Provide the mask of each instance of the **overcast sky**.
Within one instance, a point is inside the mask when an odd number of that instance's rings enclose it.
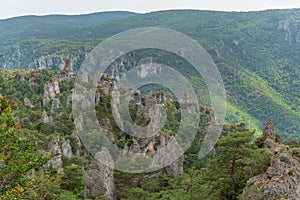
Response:
[[[104,11],[119,10],[124,10],[142,13],[159,10],[176,9],[197,9],[214,10],[237,11],[262,10],[280,8],[300,8],[300,0],[0,0],[0,19],[8,18],[16,16],[29,15],[63,14],[79,14]]]

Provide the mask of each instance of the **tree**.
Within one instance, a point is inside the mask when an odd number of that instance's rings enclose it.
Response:
[[[264,171],[265,171],[268,162],[266,161],[268,158],[267,154],[263,154],[261,149],[260,149],[252,143],[254,132],[248,132],[232,132],[225,136],[221,137],[217,143],[216,148],[216,156],[209,160],[208,163],[206,177],[204,180],[209,187],[209,192],[207,196],[213,199],[225,199],[236,200],[241,193],[243,189],[250,177],[252,177]]]
[[[7,97],[0,96],[0,198],[18,198],[24,194],[26,186],[30,180],[26,174],[26,172],[39,167],[46,163],[47,159],[41,155],[36,155],[31,145],[31,142],[27,140],[24,136],[24,132],[16,122],[15,122],[11,107],[8,103]]]
[[[83,181],[82,175],[83,177],[81,166],[80,166],[73,164],[69,166],[66,166],[64,169],[65,173],[63,175],[61,179],[61,188],[67,190],[71,191],[75,194],[79,195],[79,196],[83,197],[84,179]]]

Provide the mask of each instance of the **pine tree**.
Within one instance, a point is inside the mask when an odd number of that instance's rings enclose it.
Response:
[[[254,176],[260,173],[265,170],[267,163],[267,155],[262,153],[262,150],[258,148],[252,143],[254,132],[232,132],[225,136],[221,137],[217,143],[216,148],[216,156],[208,161],[207,171],[205,180],[209,188],[208,197],[214,199],[228,199],[233,200],[237,199],[245,185],[249,178]]]

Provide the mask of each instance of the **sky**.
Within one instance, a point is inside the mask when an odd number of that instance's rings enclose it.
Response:
[[[294,8],[300,8],[300,0],[0,0],[0,20],[17,16],[32,15],[62,14],[83,14],[95,12],[119,10],[130,11],[141,13],[143,13],[160,10],[179,9],[188,9],[211,10],[234,11],[243,11],[262,10],[271,9]]]

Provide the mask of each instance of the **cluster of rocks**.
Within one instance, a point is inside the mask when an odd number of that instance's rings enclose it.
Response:
[[[73,70],[72,61],[72,56],[71,58],[70,56],[66,59],[64,69],[63,67],[62,72],[63,74],[72,75],[74,74]]]
[[[290,46],[294,45],[295,44],[300,44],[300,35],[299,24],[299,20],[280,20],[278,23],[277,29],[283,32],[284,34],[284,40],[287,41]]]
[[[94,158],[91,162],[89,166],[84,170],[85,191],[84,195],[86,199],[91,197],[93,198],[97,197],[102,194],[109,200],[113,200],[114,198],[114,178],[113,173],[114,175],[113,163],[114,163],[109,152],[106,148],[103,148],[95,154]],[[105,165],[104,163],[109,163],[109,165]]]
[[[60,94],[60,91],[59,82],[66,80],[70,80],[74,79],[74,75],[72,63],[72,58],[70,57],[69,56],[66,60],[65,65],[62,69],[61,72],[61,74],[57,75],[49,82],[44,85],[43,98],[43,105],[46,106],[51,100],[55,100],[52,102],[56,104],[56,105],[53,105],[54,109],[58,107],[59,104],[58,99],[55,98],[57,94]]]
[[[28,68],[29,69],[35,69],[33,70],[40,69],[44,69],[48,70],[55,69],[58,67],[59,69],[63,68],[64,64],[64,61],[62,57],[60,56],[53,56],[49,57],[45,57],[35,58],[33,62],[29,63]]]
[[[288,146],[283,144],[276,143],[275,138],[274,130],[274,126],[272,122],[269,121],[264,124],[263,133],[264,137],[266,138],[264,142],[264,147],[270,155],[270,165],[265,173],[261,174],[250,179],[247,183],[247,185],[244,189],[241,199],[246,200],[266,200],[283,199],[296,200],[300,199],[300,163],[293,156]]]
[[[49,102],[55,98],[57,94],[60,94],[59,82],[57,81],[53,81],[49,82],[44,85],[43,100],[43,105],[46,106]]]
[[[20,45],[14,44],[1,49],[1,53],[3,53],[3,62],[2,67],[6,70],[22,69],[31,70],[43,70],[41,69],[50,70],[63,70],[64,66],[65,66],[66,62],[63,55],[60,55],[54,52],[50,49],[44,49],[37,48],[33,49],[30,55],[31,59],[28,59],[28,54],[23,52],[28,51],[24,49],[24,46]],[[79,64],[84,57],[88,54],[84,53],[90,51],[86,49],[84,50],[80,48],[72,52],[73,57],[72,60],[75,65]]]
[[[25,106],[30,108],[35,107],[31,104],[30,100],[26,97],[25,99],[24,97],[24,104]]]
[[[51,139],[49,143],[48,142],[48,147],[49,151],[47,152],[43,151],[45,150],[40,150],[40,152],[38,152],[48,156],[52,155],[52,157],[43,167],[43,168],[47,168],[51,167],[55,169],[59,173],[63,173],[63,165],[62,156],[68,157],[69,158],[73,155],[72,150],[71,144],[69,139],[62,138],[58,136],[51,136]]]
[[[130,154],[134,154],[145,157],[150,160],[149,167],[160,169],[163,166],[167,166],[162,170],[151,175],[156,177],[161,173],[169,174],[175,177],[183,174],[183,166],[184,160],[183,151],[177,142],[175,137],[160,131],[151,137],[143,138],[133,137],[125,146],[124,152]],[[114,172],[113,167],[113,161],[109,152],[106,148],[102,147],[96,154],[88,166],[83,167],[85,184],[85,198],[96,197],[102,194],[108,199],[113,199],[114,185],[113,176]],[[54,113],[62,106],[57,96],[60,92],[59,83],[62,80],[68,80],[74,77],[71,58],[67,58],[65,66],[60,75],[55,77],[52,81],[45,84],[44,89],[44,99],[43,104],[46,105],[52,102],[51,113],[44,111],[41,118],[44,123],[54,122],[54,118],[50,115]],[[151,123],[156,117],[161,118],[160,112],[154,112],[156,106],[163,106],[169,97],[163,92],[152,92],[143,100],[140,91],[132,91],[129,98],[135,101],[138,108],[137,114],[143,113],[144,117],[150,122],[150,126],[152,130],[161,129],[156,123]],[[59,173],[63,173],[63,169],[62,156],[70,157],[74,155],[82,156],[79,152],[82,146],[78,132],[74,131],[72,135],[77,141],[79,147],[72,152],[72,148],[70,144],[70,140],[55,136],[51,140],[48,146],[50,150],[48,154],[52,154],[53,158],[46,164],[46,167],[53,166]],[[95,94],[95,103],[100,104],[100,93],[108,94],[114,97],[115,86],[112,78],[105,74],[101,74],[101,78],[97,82],[101,92]],[[109,126],[103,129],[108,139],[114,142],[112,131]],[[197,109],[195,104],[186,101],[184,105],[188,108],[189,112],[193,112]],[[121,102],[113,98],[111,102],[112,109],[116,109]],[[140,72],[142,77],[148,73],[156,73],[157,67],[151,71],[143,71],[143,67]],[[80,78],[83,84],[89,81],[89,77],[83,74]],[[72,100],[76,97],[76,93],[67,98],[67,105],[70,105]],[[151,60],[142,62],[143,65],[151,64]],[[106,165],[102,163],[111,163],[111,165]],[[119,161],[117,159],[115,163]]]
[[[43,111],[41,118],[42,122],[46,123],[53,122],[53,117],[52,116],[48,116],[47,112],[45,111]]]
[[[162,173],[169,174],[175,177],[183,174],[183,169],[184,157],[181,148],[176,141],[175,137],[171,136],[168,134],[161,131],[154,135],[146,138],[133,137],[125,145],[124,150],[121,156],[129,156],[132,161],[141,157],[148,158],[145,160],[150,160],[148,167],[160,169],[165,166],[166,166],[162,171],[156,172],[151,175],[152,178],[157,176]],[[101,193],[105,195],[107,199],[113,199],[113,170],[101,162],[101,159],[110,158],[109,152],[104,147],[102,150],[96,153],[94,158],[90,165],[85,170],[84,178],[86,183],[85,194],[86,197],[95,197]],[[140,91],[130,91],[134,88],[127,87],[129,88],[121,88],[130,92],[126,93],[131,95],[127,97],[133,99],[138,107],[137,113],[143,113],[145,118],[152,120],[153,118],[151,111],[151,108],[156,105],[163,105],[168,97],[164,92],[153,92],[148,95],[145,100],[145,103],[143,104]],[[100,80],[99,84],[101,87],[101,92],[108,94],[114,93],[114,85],[110,84],[110,80],[106,74],[103,74],[104,78]],[[120,103],[121,103],[119,99],[120,94],[112,94],[112,108],[114,105],[117,110]],[[99,103],[99,96],[96,95],[96,103]],[[131,169],[134,170],[140,170],[141,166],[137,166],[137,169]],[[118,157],[114,162],[118,164]],[[110,163],[113,163],[112,159]]]

